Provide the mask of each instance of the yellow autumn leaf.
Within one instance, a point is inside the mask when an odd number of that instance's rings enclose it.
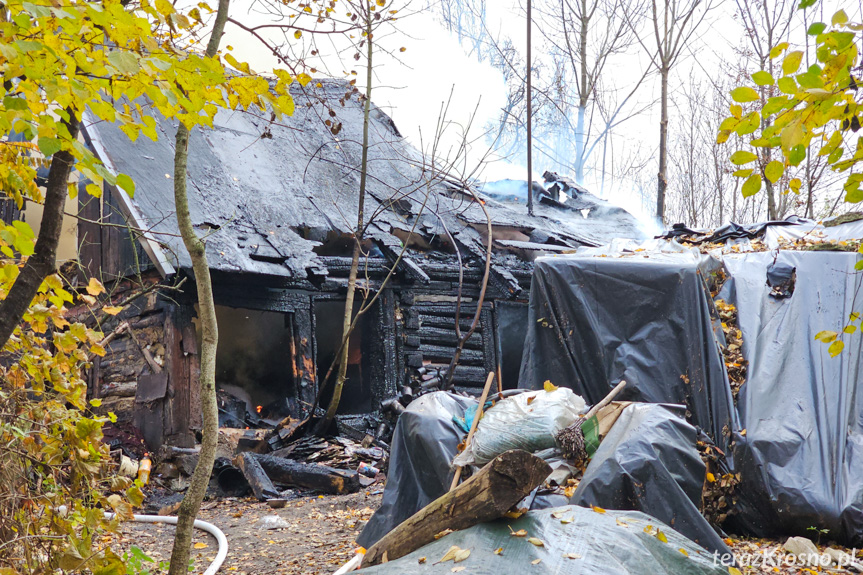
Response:
[[[708,482],[712,483],[716,481],[716,479],[715,477],[712,473],[708,472],[706,474],[706,478]]]
[[[110,315],[116,315],[120,313],[123,309],[122,307],[114,306],[104,306],[102,309],[104,312]]]
[[[546,392],[552,392],[557,390],[558,386],[554,385],[550,380],[546,380],[543,385]]]
[[[500,547],[494,551],[494,554],[497,555],[502,555],[503,551],[503,547]]]
[[[687,557],[689,556],[688,552],[683,548],[680,548],[679,551],[682,554]]]
[[[565,553],[561,555],[563,556],[561,557],[575,560],[573,559],[580,559],[581,555],[574,553]]]
[[[597,506],[591,505],[591,508],[594,512],[602,514],[606,513],[606,510],[602,508]]]
[[[542,560],[543,559],[539,558],[534,560],[530,563],[533,565],[536,565],[540,563]]]
[[[528,537],[528,542],[538,547],[544,547],[544,542],[541,540],[535,537],[530,537],[529,539]]]
[[[93,296],[97,296],[105,291],[104,286],[95,278],[91,278],[86,288],[87,293]]]
[[[198,542],[194,544],[194,548],[197,549],[203,549],[208,547],[208,543]]]
[[[657,530],[656,536],[660,541],[664,543],[668,543],[668,540],[666,536],[661,530]]]

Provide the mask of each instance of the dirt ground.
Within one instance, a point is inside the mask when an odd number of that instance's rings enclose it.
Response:
[[[381,485],[374,485],[369,489],[351,495],[309,495],[290,500],[283,509],[273,509],[253,498],[228,498],[205,501],[198,518],[213,523],[225,533],[229,544],[228,557],[219,572],[231,575],[331,574],[353,556],[356,548],[355,539],[381,501]],[[170,559],[174,527],[169,525],[128,523],[121,527],[121,547],[125,552],[134,544],[157,563]],[[202,573],[216,554],[218,548],[214,537],[196,529],[193,549],[194,573]],[[266,516],[276,516],[286,522],[287,526],[275,529],[261,529]],[[151,573],[163,573],[152,563],[144,563]]]

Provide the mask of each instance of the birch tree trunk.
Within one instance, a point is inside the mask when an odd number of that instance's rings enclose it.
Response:
[[[218,412],[215,385],[216,352],[218,341],[218,331],[210,272],[205,250],[205,244],[194,230],[189,209],[187,190],[187,169],[189,130],[180,120],[177,131],[174,165],[174,190],[177,221],[184,244],[190,256],[197,289],[200,322],[202,333],[199,386],[202,409],[202,441],[199,459],[178,512],[178,519],[171,557],[169,575],[187,575],[193,526],[208,485],[215,459],[218,435]],[[217,14],[205,54],[211,58],[216,55],[228,16],[229,0],[219,0]]]

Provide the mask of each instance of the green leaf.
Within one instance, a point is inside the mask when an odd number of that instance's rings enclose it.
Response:
[[[807,33],[809,35],[816,36],[822,33],[826,30],[826,24],[822,22],[816,22],[809,26]]]
[[[846,24],[848,21],[848,17],[844,10],[840,10],[835,13],[832,18],[832,24],[835,26],[840,26]]]
[[[797,93],[797,84],[793,78],[789,77],[783,77],[778,80],[776,84],[780,91],[784,93],[789,95]]]
[[[771,59],[778,57],[784,50],[788,48],[789,44],[788,42],[782,42],[771,49],[770,54],[769,53]]]
[[[125,191],[130,197],[134,196],[135,190],[135,184],[131,177],[122,173],[117,175],[117,186]]]
[[[783,163],[776,160],[773,160],[767,164],[764,170],[766,179],[772,183],[776,183],[782,176],[784,172],[784,167]]]
[[[794,166],[798,166],[806,157],[806,147],[802,144],[798,144],[791,149],[788,155],[788,161],[790,165]]]
[[[759,86],[772,85],[774,84],[774,80],[773,76],[769,73],[765,71],[759,71],[752,74],[751,76],[754,83]]]
[[[743,86],[745,87],[739,87],[731,90],[730,94],[733,100],[739,103],[745,103],[759,100],[759,95],[753,88]]]
[[[731,162],[737,165],[742,165],[753,161],[757,159],[757,155],[751,152],[743,150],[740,150],[733,153],[730,158]]]
[[[835,357],[839,355],[843,351],[844,347],[844,342],[840,340],[835,340],[828,348],[828,352],[831,357]]]
[[[736,177],[740,177],[742,178],[750,176],[753,171],[753,169],[749,168],[751,169],[743,169],[735,171],[732,175]]]
[[[803,51],[792,51],[785,56],[782,65],[783,74],[788,75],[794,73],[797,71],[801,63],[803,55]]]
[[[820,341],[824,343],[829,343],[837,339],[838,333],[834,331],[825,330],[817,333],[814,337],[815,340]]]
[[[108,60],[120,73],[128,75],[134,75],[140,70],[140,66],[136,56],[132,52],[117,50],[112,50],[107,57]]]
[[[847,325],[843,330],[844,333],[848,334],[852,334],[856,332],[857,328],[857,326],[853,325]]]
[[[848,191],[844,200],[848,203],[858,203],[863,201],[863,189],[859,188]]]
[[[38,140],[38,146],[41,152],[47,157],[51,156],[62,149],[62,144],[60,140],[56,138],[46,137],[40,137]]]
[[[810,7],[816,4],[817,0],[801,0],[798,6],[798,9],[805,9]]]
[[[744,198],[752,196],[759,192],[761,188],[762,184],[762,179],[759,174],[755,174],[750,176],[743,185],[741,191]]]

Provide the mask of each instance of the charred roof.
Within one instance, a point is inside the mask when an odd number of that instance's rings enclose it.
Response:
[[[277,123],[268,112],[220,109],[211,128],[194,129],[189,142],[188,187],[190,210],[195,228],[207,237],[207,256],[212,269],[224,272],[241,272],[301,279],[326,273],[325,248],[349,237],[356,223],[362,146],[363,104],[345,81],[322,80],[294,90],[295,114]],[[603,244],[616,237],[642,238],[636,218],[568,182],[557,184],[567,197],[546,197],[536,204],[535,216],[529,217],[522,203],[500,200],[448,175],[434,172],[432,161],[408,143],[385,112],[372,105],[366,206],[367,238],[385,253],[397,250],[411,233],[411,245],[428,250],[455,242],[465,256],[483,256],[488,213],[500,251],[549,251]],[[173,156],[177,122],[156,116],[158,141],[142,137],[132,142],[113,123],[85,122],[86,139],[109,169],[130,175],[136,182],[135,198],[123,197],[134,224],[149,231],[150,247],[161,246],[166,267],[188,268],[191,264],[177,231],[173,194]]]

